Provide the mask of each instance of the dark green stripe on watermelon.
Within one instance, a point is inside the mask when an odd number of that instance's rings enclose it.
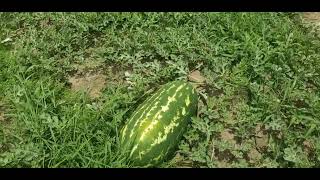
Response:
[[[151,166],[156,165],[165,160],[172,155],[183,135],[192,116],[194,116],[196,112],[198,98],[195,90],[191,84],[181,81],[175,81],[165,85],[138,107],[122,130],[120,134],[121,143],[123,150],[129,150],[129,157],[133,164],[137,166]]]

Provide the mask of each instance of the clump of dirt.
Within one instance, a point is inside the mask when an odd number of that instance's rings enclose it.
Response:
[[[178,152],[172,159],[170,163],[173,165],[175,166],[173,167],[180,168],[193,168],[194,166],[194,165],[193,161],[189,160],[187,160]]]
[[[263,152],[267,150],[269,141],[269,137],[266,130],[263,126],[262,124],[258,124],[256,127],[255,132],[255,139],[256,147],[259,152]]]
[[[216,96],[216,97],[220,96],[224,94],[224,90],[223,89],[219,89],[207,84],[204,88],[206,92],[208,95],[209,96],[211,97]]]
[[[251,163],[255,163],[261,159],[262,157],[261,153],[256,149],[254,148],[252,148],[247,155],[249,159],[250,164]]]
[[[303,140],[303,148],[304,152],[305,152],[309,155],[311,155],[314,149],[314,147],[313,143],[309,140],[305,140],[304,142]]]
[[[1,108],[0,110],[0,122],[4,121],[4,112],[2,112]]]
[[[6,118],[5,120],[5,107],[3,103],[1,101],[0,104],[0,123],[1,123],[5,122]]]
[[[102,62],[90,62],[86,60],[84,63],[78,64],[73,65],[74,70],[67,79],[71,86],[71,90],[76,91],[84,91],[88,93],[89,97],[95,99],[101,96],[103,90],[108,86],[122,84],[126,83],[131,85],[129,79],[125,76],[132,73],[131,67],[127,67],[114,65],[103,64]]]
[[[221,139],[229,142],[235,145],[236,144],[236,140],[234,139],[234,135],[230,129],[226,129],[220,133],[220,135]]]
[[[6,114],[8,111],[9,110],[7,104],[4,103],[0,101],[0,123],[3,128],[2,131],[3,134],[6,138],[6,141],[3,141],[5,142],[0,143],[0,153],[2,153],[8,151],[10,147],[10,143],[9,145],[7,141],[10,141],[9,135],[7,138],[6,136],[8,135],[6,134],[11,134],[13,130],[12,131],[11,124],[10,117],[9,119],[7,115],[6,117]]]
[[[223,94],[225,92],[221,89],[218,89],[207,83],[207,79],[203,76],[199,70],[197,70],[190,72],[188,75],[188,79],[192,84],[195,88],[196,87],[199,92],[205,93],[209,96],[219,96]]]
[[[132,73],[133,71],[131,67],[118,66],[110,65],[106,68],[105,67],[105,71],[107,75],[107,82],[113,84],[122,84],[126,83],[130,85],[132,85],[131,79]]]
[[[226,168],[230,167],[227,161],[225,160],[221,160],[223,161],[217,161],[217,167],[220,168]]]
[[[224,161],[230,163],[236,159],[236,158],[231,152],[229,149],[223,151],[219,151],[217,148],[215,151],[216,152],[216,156],[219,162],[223,162]]]
[[[309,106],[303,99],[299,99],[294,101],[293,102],[295,107],[300,108],[308,108]]]
[[[312,32],[314,32],[320,36],[320,12],[306,12],[302,14],[302,23],[305,27],[309,28]]]
[[[202,76],[200,72],[201,71],[196,70],[194,71],[189,74],[188,73],[188,77],[189,81],[201,84],[205,83],[206,80],[205,77]]]
[[[304,12],[302,15],[303,19],[307,21],[320,24],[320,12]]]
[[[46,28],[52,25],[53,25],[52,19],[49,17],[44,19],[43,19],[38,22],[38,24],[40,28]]]
[[[229,165],[229,163],[230,163],[235,160],[236,160],[236,158],[229,149],[224,150],[222,151],[217,148],[214,147],[212,143],[212,151],[211,160],[213,160],[214,156],[217,161],[217,166],[222,168],[230,166]],[[224,141],[230,142],[234,147],[235,149],[239,148],[239,145],[235,139],[235,136],[231,129],[226,129],[220,133],[220,139]]]
[[[80,74],[76,74],[73,76],[69,77],[69,82],[71,85],[71,90],[76,91],[86,91],[92,99],[93,98],[97,98],[101,95],[101,91],[105,88],[106,82],[106,75],[105,75],[100,72],[93,73],[87,72],[89,73]]]

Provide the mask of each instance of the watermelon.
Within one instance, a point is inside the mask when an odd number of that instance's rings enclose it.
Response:
[[[144,101],[136,110],[124,126],[120,133],[121,148],[127,152],[130,162],[135,166],[142,166],[144,167],[155,166],[172,156],[180,141],[184,132],[185,132],[192,116],[196,115],[198,97],[196,91],[190,83],[179,81],[174,81],[164,85],[155,93]]]

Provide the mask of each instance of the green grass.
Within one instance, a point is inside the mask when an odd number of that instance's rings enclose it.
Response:
[[[207,80],[206,91],[207,103],[199,108],[200,117],[194,118],[180,145],[175,158],[164,163],[161,167],[178,167],[182,166],[205,167],[320,167],[320,145],[319,141],[320,129],[320,39],[301,25],[300,20],[295,18],[298,14],[278,13],[0,13],[0,41],[9,37],[13,40],[0,44],[0,110],[6,115],[0,122],[0,167],[129,167],[118,149],[118,139],[119,131],[132,112],[147,95],[143,94],[148,90],[175,79],[186,79],[186,75],[198,66],[202,74]],[[94,71],[98,69],[107,75],[107,82],[101,96],[95,99],[90,98],[86,92],[76,92],[71,90],[67,78],[76,72]],[[122,81],[122,75],[127,69],[131,70],[133,86]],[[230,138],[221,138],[221,134],[225,134],[228,129]],[[115,71],[106,71],[109,67],[118,69]]]

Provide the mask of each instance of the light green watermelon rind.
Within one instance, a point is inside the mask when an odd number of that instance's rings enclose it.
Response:
[[[187,126],[192,114],[196,114],[195,113],[196,108],[192,107],[191,100],[190,101],[189,107],[185,107],[186,111],[190,112],[189,113],[184,115],[181,114],[182,109],[185,105],[183,99],[184,101],[185,97],[190,93],[188,91],[184,91],[180,101],[178,98],[178,102],[174,104],[174,107],[170,107],[171,112],[164,115],[163,119],[168,119],[168,121],[164,121],[153,131],[157,132],[156,134],[152,134],[150,136],[147,141],[146,139],[136,152],[138,153],[142,151],[150,149],[150,144],[152,144],[157,138],[162,137],[157,134],[157,133],[161,132],[163,135],[164,133],[164,129],[165,127],[169,127],[169,124],[172,123],[172,117],[174,117],[178,115],[176,114],[171,114],[176,112],[180,112],[180,118],[176,121],[180,123],[176,128],[172,129],[173,131],[169,133],[165,140],[159,144],[155,145],[149,152],[144,155],[142,159],[139,158],[135,161],[142,161],[143,165],[143,161],[147,161],[151,159],[155,160],[154,161],[153,164],[165,160],[165,157],[169,156],[173,153],[172,152],[176,147],[170,145],[175,145],[179,142],[181,138],[183,133]],[[195,100],[197,100],[197,96],[195,96]],[[136,153],[136,157],[140,156]],[[162,158],[158,158],[159,155]],[[163,153],[162,157],[161,153]],[[157,156],[154,158],[152,157]],[[174,139],[171,138],[176,138]]]
[[[131,138],[129,137],[131,133],[132,128],[133,128],[136,121],[137,120],[143,115],[144,115],[144,110],[150,110],[152,104],[154,104],[154,101],[165,88],[161,88],[163,89],[160,89],[153,95],[145,100],[137,109],[124,127],[121,131],[121,136],[120,136],[122,145],[123,143],[127,143],[127,141],[125,140],[134,139],[136,138]]]
[[[184,124],[180,124],[179,127],[176,128],[173,133],[170,134],[165,141],[160,144],[159,144],[150,151],[149,154],[145,155],[143,159],[138,159],[138,163],[139,161],[139,160],[143,162],[144,161],[149,161],[151,158],[153,162],[153,164],[157,164],[164,161],[165,160],[173,154],[175,149],[176,149],[178,144],[180,141],[182,137],[182,136],[186,130],[188,124],[186,123]],[[160,159],[156,158],[152,158],[157,155],[159,155],[162,155]],[[189,118],[189,117],[185,117],[187,121]],[[160,152],[159,149],[163,149],[164,150]],[[161,154],[163,155],[160,154],[163,153],[165,154]],[[150,156],[152,157],[147,157]]]
[[[127,151],[124,153],[129,153],[132,148],[135,139],[136,134],[130,137],[130,135],[132,132],[133,128],[135,124],[140,118],[143,115],[151,109],[154,102],[159,96],[159,95],[167,89],[172,83],[167,83],[169,84],[166,84],[150,97],[145,100],[137,109],[133,114],[126,124],[122,129],[120,133],[120,141],[123,151]]]
[[[181,124],[180,126],[175,129],[174,133],[173,133],[169,136],[168,137],[169,141],[167,141],[167,140],[160,144],[158,144],[162,146],[160,148],[164,146],[165,147],[171,147],[168,145],[177,144],[177,141],[180,140],[181,137],[176,133],[179,132],[179,129],[184,130],[185,128],[184,124]],[[170,151],[175,147],[172,147],[168,149],[165,149],[165,151],[158,151],[158,154],[161,155],[161,152],[163,156],[164,157],[158,158],[159,156],[153,159],[160,161],[161,161],[165,158],[162,158],[167,156],[167,155],[171,154]],[[154,152],[150,151],[149,155],[154,156],[159,148],[160,147],[158,147],[154,149]],[[173,141],[172,143],[171,137],[177,137],[176,141]],[[147,155],[146,155],[142,157],[147,160],[150,159]],[[183,116],[185,117],[181,119],[190,119],[187,114],[187,116]],[[179,107],[183,107],[185,105],[178,105]],[[196,97],[195,99],[197,100],[197,96],[194,97]],[[142,149],[145,147],[141,146]],[[145,144],[148,145],[148,143]],[[183,101],[178,101],[181,102]],[[155,163],[157,162],[152,162]],[[186,123],[185,125],[187,125]],[[156,129],[155,131],[157,131]],[[182,134],[181,132],[180,134]],[[139,160],[141,160],[140,158]]]
[[[126,144],[131,144],[129,149],[132,151],[131,158],[136,166],[143,166],[147,164],[157,164],[161,162],[173,153],[178,143],[181,139],[183,134],[184,133],[191,118],[195,114],[198,98],[196,92],[190,84],[181,81],[177,81],[172,83],[169,83],[155,93],[154,96],[146,100],[137,110],[137,115],[142,115],[141,117],[137,116],[132,119],[127,125],[132,129],[137,121],[140,125],[141,120],[145,118],[147,113],[143,114],[141,113],[145,110],[150,111],[151,108],[154,107],[155,99],[160,105],[164,106],[168,104],[168,108],[164,108],[165,112],[157,113],[163,116],[158,122],[151,131],[147,133],[143,137],[143,133],[146,127],[151,125],[152,122],[155,122],[154,116],[143,123],[141,127],[135,126],[136,130],[135,137],[130,138],[127,133],[123,141],[128,143]],[[176,91],[181,85],[185,86],[175,95],[176,101],[168,102],[168,96],[172,97]],[[149,113],[153,114],[159,112],[162,110],[161,106],[157,106],[154,110]],[[163,94],[156,99],[161,92],[173,86],[176,86],[169,91]],[[178,126],[174,128],[175,123],[173,123],[173,117],[177,116],[177,112],[179,112],[179,118],[175,120]],[[165,128],[167,128],[167,135],[165,138]],[[185,114],[181,115],[184,107]],[[173,127],[168,134],[169,127]],[[188,102],[188,107],[186,106],[186,102]],[[154,142],[160,143],[158,145]],[[160,131],[162,134],[159,135]],[[153,147],[150,146],[152,143]],[[188,97],[188,101],[186,101]],[[158,139],[158,141],[154,140]]]

